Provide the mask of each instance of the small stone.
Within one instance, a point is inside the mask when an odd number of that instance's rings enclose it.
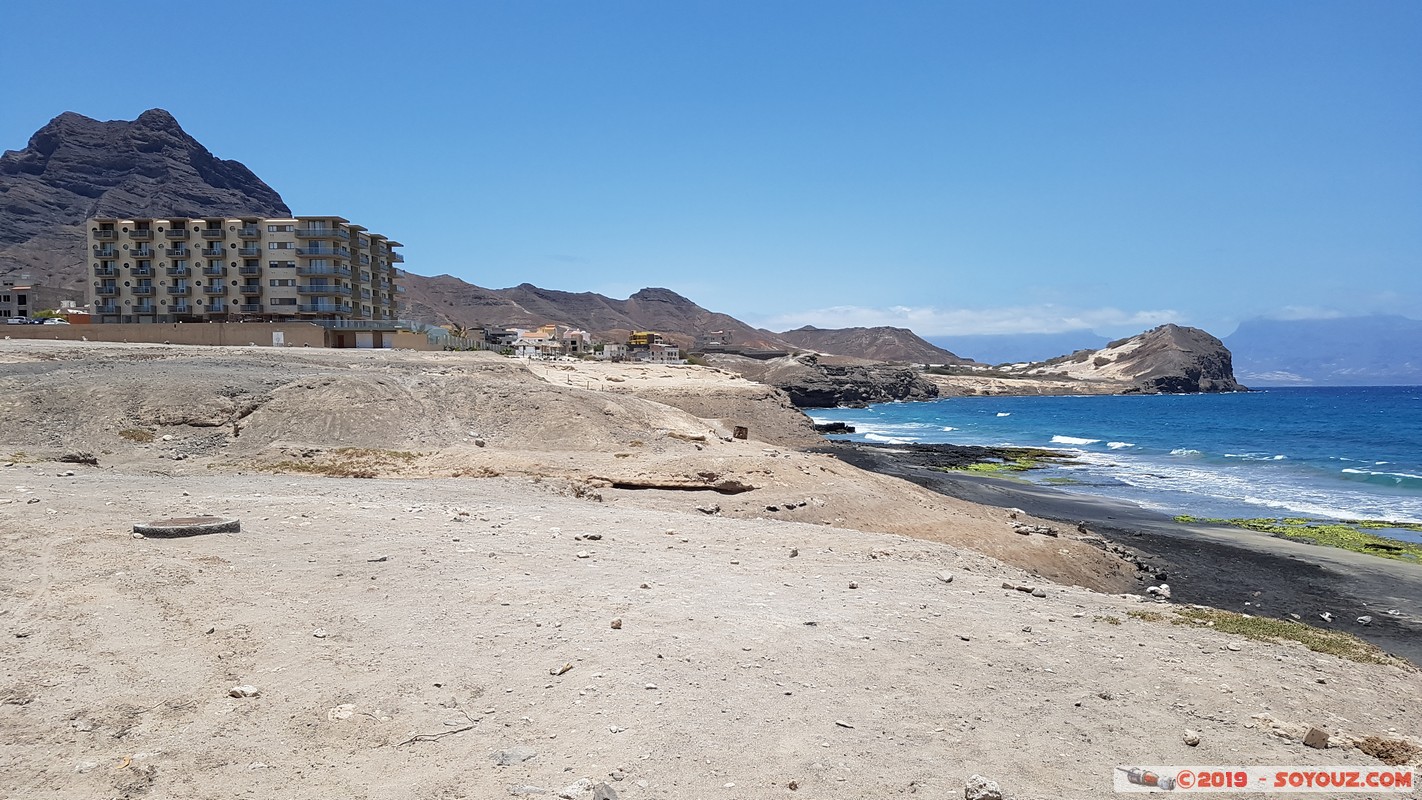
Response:
[[[600,782],[593,787],[592,800],[618,800],[618,794],[611,786],[604,782]]]
[[[239,685],[231,688],[228,693],[229,697],[240,698],[251,698],[256,697],[260,694],[260,690],[256,687],[251,685]]]
[[[511,749],[497,751],[492,757],[496,765],[501,766],[507,766],[525,762],[537,757],[537,752],[529,748],[519,746]]]
[[[1372,616],[1368,615],[1357,617],[1356,621],[1358,624],[1366,626],[1370,624],[1373,620]]]
[[[656,690],[660,687],[653,683],[647,683],[644,688],[648,690]]]
[[[611,629],[618,630],[622,629],[622,622],[621,618],[616,618],[611,621],[610,625]]]
[[[644,582],[639,585],[640,590],[641,589],[650,589],[650,585],[649,584]]]
[[[327,637],[327,631],[323,628],[317,628],[312,633],[313,638],[323,639]]]
[[[1226,645],[1226,649],[1237,652],[1242,650],[1242,648],[1239,644],[1231,642]]]
[[[1323,612],[1318,615],[1320,619],[1326,622],[1331,622],[1333,619],[1333,615],[1328,612]]]
[[[615,725],[609,725],[609,731],[614,734],[618,734],[624,732],[626,729],[623,727]]]
[[[1043,589],[1039,588],[1033,588],[1030,593],[1033,597],[1044,598],[1048,595]]]
[[[208,635],[215,633],[216,628],[214,627],[216,626],[210,626],[205,632],[205,634],[210,634]]]
[[[840,727],[849,729],[853,729],[854,725],[846,721],[842,720],[836,720],[834,724]]]
[[[585,540],[596,541],[600,540],[603,538],[602,534],[594,533],[590,533],[582,535]]]
[[[586,559],[590,557],[590,553],[586,551],[580,551],[575,554],[577,559]]]
[[[798,548],[792,548],[788,557],[793,558],[798,557],[799,553]]]
[[[1201,738],[1198,732],[1191,730],[1186,730],[1184,734],[1183,740],[1185,744],[1192,747],[1196,747],[1200,744]]]
[[[975,774],[965,781],[964,800],[1002,800],[1002,793],[998,784],[979,775]]]
[[[593,789],[593,784],[589,779],[583,778],[559,791],[557,797],[563,800],[579,800],[585,794]]]
[[[945,584],[952,583],[954,579],[954,573],[945,570],[936,573],[936,578]]]
[[[57,474],[58,477],[72,477],[76,474],[72,471],[65,471]]]
[[[1015,584],[1008,582],[1004,582],[1001,584],[1001,588],[1009,590],[1013,590],[1017,588]]]
[[[1303,740],[1304,745],[1312,748],[1319,749],[1327,748],[1329,739],[1329,734],[1321,729],[1311,726]]]
[[[509,788],[509,793],[516,796],[525,795],[540,795],[549,793],[544,788],[531,785],[526,785],[520,786],[516,785]]]
[[[856,582],[850,582],[848,586],[851,589],[858,589],[860,585]]]

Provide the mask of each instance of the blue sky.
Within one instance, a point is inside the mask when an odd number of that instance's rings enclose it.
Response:
[[[280,192],[297,213],[337,213],[404,242],[408,268],[497,288],[522,283],[623,297],[643,286],[667,286],[710,308],[773,328],[901,323],[925,335],[1059,331],[1081,326],[1118,336],[1170,320],[1228,334],[1239,319],[1415,312],[1422,303],[1422,2],[1390,2],[684,2],[251,3],[214,6],[143,6],[18,0],[7,4],[0,30],[7,99],[0,107],[0,148],[17,149],[50,118],[67,109],[102,119],[131,119],[149,107],[164,107],[218,156],[242,161]]]

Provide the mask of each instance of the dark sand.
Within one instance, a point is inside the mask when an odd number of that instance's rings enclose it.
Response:
[[[960,452],[931,445],[879,445],[835,441],[819,448],[863,469],[903,478],[946,495],[990,506],[1019,509],[1031,515],[1076,526],[1079,522],[1111,543],[1128,549],[1148,568],[1141,572],[1141,591],[1164,575],[1175,602],[1200,604],[1245,613],[1287,619],[1295,613],[1307,624],[1349,632],[1418,664],[1422,664],[1422,566],[1223,526],[1179,523],[1167,516],[1124,501],[1114,501],[1009,479],[931,469],[928,465],[956,459]],[[1358,624],[1357,617],[1372,616],[1371,625]],[[1319,618],[1324,611],[1334,615],[1331,623]],[[1401,616],[1388,615],[1391,608]]]

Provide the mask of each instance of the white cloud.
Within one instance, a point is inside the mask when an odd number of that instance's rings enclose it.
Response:
[[[1040,333],[1053,333],[1089,329],[1106,335],[1137,332],[1169,322],[1183,323],[1183,314],[1171,309],[1128,311],[1112,308],[1080,309],[1046,304],[1041,305],[975,309],[941,309],[933,307],[896,306],[887,308],[843,306],[787,313],[762,320],[759,326],[778,331],[787,330],[807,325],[825,328],[892,326],[909,328],[921,336]]]

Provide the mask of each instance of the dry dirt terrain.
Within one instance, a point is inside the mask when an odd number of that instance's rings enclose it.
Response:
[[[973,773],[997,780],[1007,798],[1108,798],[1113,767],[1134,764],[1314,764],[1381,767],[1371,736],[1416,762],[1406,743],[1422,726],[1422,678],[1412,666],[1361,650],[1374,664],[1171,621],[1172,606],[1118,593],[1138,586],[1132,567],[1073,530],[1056,537],[1014,533],[1005,512],[961,502],[794,447],[812,438],[801,415],[764,387],[711,371],[583,365],[551,371],[484,355],[76,345],[3,341],[0,352],[0,618],[0,797],[757,798],[960,797]],[[242,532],[176,539],[132,538],[133,522],[194,514],[240,517]],[[1332,734],[1327,750],[1301,745],[1309,725]],[[56,461],[85,451],[98,465]],[[729,438],[735,425],[751,428],[751,441]]]

